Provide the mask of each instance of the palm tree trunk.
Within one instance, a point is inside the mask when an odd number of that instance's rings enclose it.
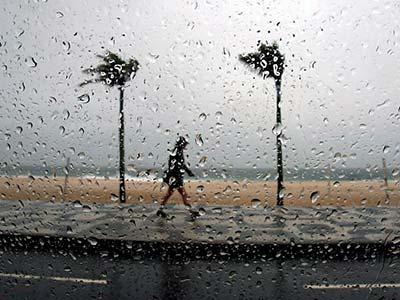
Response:
[[[119,103],[120,103],[119,110],[119,200],[122,204],[126,202],[125,193],[125,161],[124,138],[124,109],[123,111],[124,103],[124,92],[123,85],[119,87],[120,94]]]
[[[281,136],[282,138],[281,124],[282,120],[281,119],[281,109],[280,105],[281,99],[281,81],[282,80],[279,79],[275,80],[275,81],[277,97],[277,105],[276,124],[278,131],[276,143],[277,147],[277,171],[278,175],[277,182],[277,205],[279,206],[283,206],[283,168],[282,149],[282,145]]]

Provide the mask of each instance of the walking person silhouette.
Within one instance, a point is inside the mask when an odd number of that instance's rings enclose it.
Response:
[[[175,190],[178,190],[182,198],[183,203],[188,207],[191,214],[194,219],[196,217],[200,214],[196,211],[192,210],[191,204],[188,201],[188,196],[186,191],[184,187],[184,177],[185,171],[189,176],[194,177],[193,173],[188,167],[185,162],[184,156],[184,152],[189,144],[187,140],[183,136],[179,136],[177,140],[174,148],[169,157],[168,164],[168,168],[165,173],[163,180],[168,186],[168,190],[161,203],[160,209],[157,211],[157,215],[162,217],[166,217],[167,215],[164,211],[165,206]]]

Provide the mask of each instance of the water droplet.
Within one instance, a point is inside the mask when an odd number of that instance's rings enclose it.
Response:
[[[223,128],[223,124],[219,122],[217,122],[215,127],[216,129],[220,129]]]
[[[196,191],[200,193],[204,192],[205,187],[203,185],[199,185],[198,187],[197,185]]]
[[[127,171],[134,172],[136,172],[137,171],[134,164],[128,164],[127,167]]]
[[[88,238],[89,243],[93,246],[97,245],[98,243],[98,241],[94,238]]]
[[[201,121],[205,121],[207,117],[208,116],[204,113],[201,113],[199,116],[199,120]]]
[[[149,53],[148,52],[147,59],[150,63],[154,63],[158,60],[159,56],[160,55]]]
[[[282,188],[279,192],[279,194],[278,194],[280,198],[284,198],[285,196],[285,192],[286,192],[285,188]]]
[[[115,202],[119,200],[119,199],[118,195],[112,193],[111,196],[111,201]]]
[[[320,193],[317,191],[315,191],[311,193],[310,198],[312,203],[316,203],[320,196]]]
[[[272,130],[272,131],[274,135],[278,135],[282,133],[283,127],[283,125],[279,123],[277,124],[275,124]]]
[[[66,109],[64,109],[63,114],[63,116],[64,120],[68,120],[70,116],[70,112]]]
[[[147,99],[147,93],[145,91],[141,91],[143,92],[140,92],[139,96],[140,100],[145,101],[147,101],[148,97]]]
[[[56,14],[58,18],[60,18],[64,17],[64,15],[61,11],[57,11]]]
[[[230,271],[229,274],[229,278],[231,279],[237,275],[238,273],[235,271]]]
[[[251,202],[251,207],[254,208],[258,208],[260,206],[261,202],[259,199],[252,199]]]
[[[85,152],[80,152],[79,151],[78,156],[80,159],[84,159],[86,155],[85,156]]]
[[[83,205],[82,207],[84,212],[90,212],[91,211],[91,207],[87,205]]]
[[[23,35],[25,32],[23,29],[20,29],[16,31],[15,36],[15,37],[19,37]]]
[[[398,168],[394,168],[392,171],[392,175],[395,177],[399,176],[400,174],[400,169]]]
[[[219,207],[215,207],[217,208],[213,208],[212,211],[213,213],[220,214],[222,213],[222,209]]]
[[[143,118],[140,116],[138,117],[137,118],[136,126],[139,128],[142,126],[143,122]]]
[[[83,94],[79,96],[78,97],[79,102],[84,103],[89,103],[90,101],[90,96],[87,94]]]
[[[280,75],[280,73],[278,69],[278,65],[277,64],[273,64],[273,71],[275,76],[279,77]]]
[[[198,209],[200,216],[202,216],[206,215],[206,210],[203,208],[199,208],[199,211]]]
[[[385,154],[389,153],[390,149],[390,146],[385,145],[383,148],[383,153]]]
[[[281,143],[284,145],[286,145],[287,144],[289,140],[286,136],[287,135],[281,134],[280,139]]]
[[[24,129],[20,126],[19,126],[17,127],[16,128],[16,133],[21,134],[23,130]]]
[[[65,273],[66,272],[71,272],[72,271],[71,267],[67,266],[64,268]]]
[[[230,56],[231,55],[229,50],[225,47],[223,47],[223,55],[226,56]]]
[[[73,207],[78,208],[82,208],[82,203],[78,200],[77,200],[72,203],[73,205]]]
[[[63,168],[63,173],[66,175],[70,174],[69,173],[69,169],[66,167]]]
[[[37,63],[33,57],[27,57],[25,60],[26,65],[31,68],[35,68],[37,65]]]
[[[201,147],[201,145],[202,147],[204,143],[202,138],[201,134],[196,134],[195,141],[197,145]]]
[[[207,156],[202,156],[199,161],[199,165],[200,167],[204,167],[206,162],[207,162]]]

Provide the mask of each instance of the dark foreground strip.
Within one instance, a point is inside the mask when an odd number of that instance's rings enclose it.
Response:
[[[388,256],[400,256],[400,244],[344,244],[326,245],[322,244],[314,245],[298,245],[294,244],[288,245],[235,244],[218,244],[183,242],[178,243],[156,242],[136,242],[116,240],[100,240],[92,238],[57,237],[49,236],[7,235],[3,234],[0,237],[0,251],[35,251],[42,252],[55,251],[59,253],[72,253],[78,255],[91,255],[95,254],[138,258],[142,257],[168,259],[181,258],[196,259],[224,259],[275,258],[287,259],[303,257],[314,259],[366,259],[383,255]]]

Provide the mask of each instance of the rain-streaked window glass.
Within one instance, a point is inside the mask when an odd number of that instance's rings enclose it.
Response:
[[[41,299],[51,291],[54,297],[128,297],[164,299],[186,298],[197,299],[224,297],[259,299],[398,299],[400,284],[397,262],[400,242],[399,203],[400,199],[399,86],[400,55],[398,51],[400,4],[396,1],[212,1],[4,0],[0,9],[0,248],[0,296]]]

